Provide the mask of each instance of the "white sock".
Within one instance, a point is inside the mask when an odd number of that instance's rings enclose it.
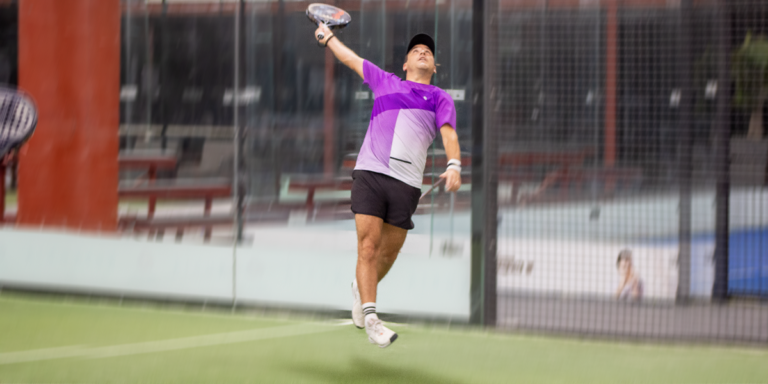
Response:
[[[363,312],[365,316],[365,318],[366,324],[369,320],[369,318],[378,319],[376,312],[376,306],[375,302],[370,302],[368,303],[364,303],[362,306]]]

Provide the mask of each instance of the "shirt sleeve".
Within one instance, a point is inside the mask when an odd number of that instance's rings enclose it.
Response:
[[[440,91],[435,112],[436,126],[438,130],[444,125],[447,124],[451,126],[456,131],[456,112],[453,99],[445,91]]]
[[[380,88],[388,74],[388,73],[384,71],[375,65],[367,60],[363,60],[363,65],[364,83],[376,94]]]

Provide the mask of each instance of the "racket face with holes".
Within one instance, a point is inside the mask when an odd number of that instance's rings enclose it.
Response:
[[[324,24],[331,29],[339,29],[347,26],[351,21],[351,17],[347,12],[340,8],[331,5],[319,3],[311,3],[306,10],[306,14],[310,21],[317,25]]]
[[[31,136],[37,124],[37,109],[32,99],[25,93],[15,89],[0,87],[0,156],[4,156],[10,151],[18,148],[26,142]]]

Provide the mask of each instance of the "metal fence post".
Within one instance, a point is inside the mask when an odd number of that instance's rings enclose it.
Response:
[[[496,65],[495,54],[495,36],[497,32],[497,1],[473,0],[472,38],[473,44],[472,75],[472,195],[472,220],[471,239],[472,243],[471,268],[470,322],[474,324],[492,326],[496,324],[496,249],[498,205],[497,200],[497,149],[498,143],[495,137],[496,127],[493,123],[495,99],[498,95],[498,89],[494,88],[492,72]]]
[[[716,199],[715,248],[714,257],[715,273],[712,297],[716,299],[726,299],[728,295],[729,233],[730,168],[731,102],[731,70],[730,66],[731,50],[731,26],[729,0],[720,0],[718,3],[716,27],[719,32],[717,36],[717,61],[718,75],[717,110],[714,141],[716,184]]]
[[[679,23],[680,36],[678,41],[679,51],[677,70],[680,81],[680,97],[678,126],[679,152],[679,238],[679,251],[678,260],[679,272],[677,295],[678,300],[686,300],[690,297],[691,277],[691,226],[692,204],[692,191],[693,121],[693,100],[694,96],[692,76],[693,67],[692,62],[693,53],[692,24],[692,0],[680,0]]]

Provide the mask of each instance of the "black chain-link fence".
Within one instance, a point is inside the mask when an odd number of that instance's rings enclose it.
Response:
[[[502,328],[623,337],[768,341],[768,147],[762,120],[766,100],[768,4],[760,1],[635,1],[527,2],[501,0],[489,10],[485,33],[487,55],[495,59],[485,71],[486,101],[494,105],[486,120],[486,131],[498,138],[498,152],[497,325]]]

